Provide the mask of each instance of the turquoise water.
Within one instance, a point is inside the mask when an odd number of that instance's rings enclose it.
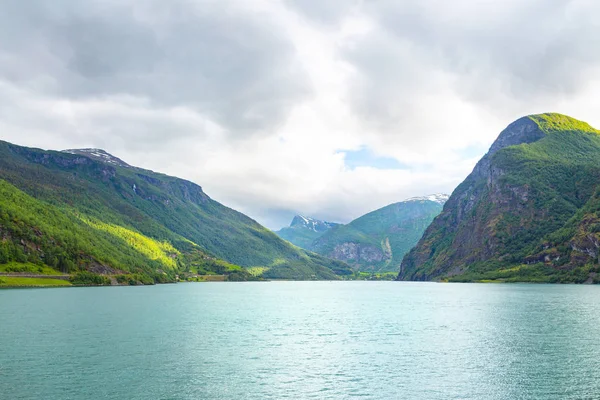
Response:
[[[357,397],[370,399],[600,399],[600,287],[582,286],[406,283],[387,282],[272,282],[264,283],[196,283],[158,286],[11,290],[0,290],[0,399],[348,399]]]

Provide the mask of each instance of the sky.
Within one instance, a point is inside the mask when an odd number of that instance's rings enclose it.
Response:
[[[594,0],[454,0],[236,0],[87,0],[2,0],[0,16],[0,139],[17,144],[54,150],[94,147],[103,149],[133,165],[185,178],[199,184],[210,197],[250,216],[273,230],[288,224],[296,213],[336,222],[347,222],[369,211],[406,198],[434,193],[450,193],[466,177],[503,128],[522,115],[544,112],[562,112],[600,128],[600,3]]]

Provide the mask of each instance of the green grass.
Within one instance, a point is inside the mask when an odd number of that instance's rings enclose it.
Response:
[[[106,232],[116,237],[120,238],[130,247],[142,254],[148,259],[159,262],[163,265],[172,269],[176,268],[176,257],[181,253],[169,243],[165,241],[161,242],[143,235],[130,229],[112,224],[105,223],[82,217],[82,221],[96,229]]]
[[[262,275],[270,268],[264,267],[251,267],[253,268],[248,268],[247,271],[252,275],[257,277]]]
[[[528,117],[535,122],[540,128],[544,132],[548,134],[555,132],[568,131],[584,132],[600,134],[600,132],[586,123],[565,115],[557,113],[545,113],[543,114],[532,115]]]
[[[26,263],[10,262],[6,264],[0,264],[0,273],[26,273],[44,275],[60,275],[61,272],[47,266],[43,265],[38,265],[31,263]]]
[[[0,287],[58,287],[71,286],[70,282],[66,280],[53,279],[47,278],[35,278],[13,277],[2,276],[0,279]]]

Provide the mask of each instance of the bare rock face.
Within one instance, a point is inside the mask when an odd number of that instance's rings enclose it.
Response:
[[[358,243],[348,242],[336,245],[330,256],[331,257],[338,260],[347,262],[351,264],[361,262],[372,263],[385,261],[391,259],[391,254],[385,252],[380,248],[375,247]]]
[[[546,135],[530,117],[523,117],[508,125],[509,126],[502,131],[487,153],[487,158],[488,158],[500,150],[509,146],[527,143],[532,143],[544,137]]]
[[[448,197],[444,194],[433,194],[429,195],[410,198],[403,201],[391,204],[366,214],[352,221],[348,224],[334,227],[312,242],[310,250],[330,258],[346,262],[352,266],[355,270],[373,272],[398,272],[402,258],[418,241],[426,228],[439,213]]]
[[[476,165],[472,173],[466,180],[477,178],[486,177],[491,178],[492,173],[490,165],[490,161],[493,155],[502,149],[511,146],[526,143],[532,143],[544,137],[545,133],[539,128],[537,124],[528,117],[523,117],[510,124],[507,128],[502,131],[487,153]]]

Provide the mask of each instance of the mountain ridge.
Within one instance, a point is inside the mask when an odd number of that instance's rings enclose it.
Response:
[[[294,216],[289,226],[274,232],[281,238],[301,248],[309,250],[312,242],[329,230],[340,224],[320,220],[298,214],[299,215]]]
[[[415,197],[391,204],[363,215],[347,224],[334,227],[313,241],[309,249],[327,257],[343,261],[352,265],[355,270],[374,273],[387,272],[398,272],[403,255],[418,241],[426,227],[441,210],[448,196],[443,194],[435,194],[426,196]]]
[[[577,227],[594,225],[598,216],[595,211],[583,212],[587,208],[594,210],[592,203],[600,181],[600,132],[586,123],[561,114],[547,113],[522,117],[507,126],[467,177],[453,192],[440,215],[434,219],[419,242],[404,258],[397,278],[403,280],[499,280],[506,281],[583,282],[593,278],[597,268],[593,258],[581,254],[597,254],[594,244],[597,238],[594,232],[579,233],[582,252],[574,244]]]
[[[338,279],[337,273],[344,273],[347,267],[340,263],[291,246],[250,218],[213,200],[196,183],[131,166],[102,150],[95,149],[73,150],[62,152],[28,148],[0,141],[0,179],[10,185],[5,189],[19,198],[19,191],[30,197],[40,207],[46,207],[72,225],[73,229],[94,230],[102,229],[109,233],[105,240],[116,242],[113,250],[107,245],[94,255],[99,264],[109,265],[115,260],[114,251],[131,252],[123,244],[123,240],[136,244],[134,237],[145,243],[167,240],[182,256],[173,255],[177,265],[191,267],[196,272],[208,263],[207,259],[224,260],[224,264],[214,268],[221,270],[223,265],[237,265],[247,268],[257,267],[264,278],[315,279]],[[51,237],[52,225],[44,224],[48,228],[40,237],[27,233],[32,246],[21,245],[22,234],[14,224],[10,224],[11,250],[24,253],[36,263],[46,263],[46,252],[37,258],[33,249],[41,241],[52,252],[51,242],[58,242]],[[74,245],[61,249],[61,257],[69,259],[72,269],[88,269],[92,262],[86,255],[93,248],[74,241]],[[13,207],[15,215],[11,218],[26,221],[27,232],[35,232],[35,225],[44,222],[41,215],[29,215],[26,210]],[[156,266],[139,272],[149,273],[160,268]],[[57,230],[56,234],[66,238],[69,233]],[[127,263],[119,262],[119,269],[127,268]],[[245,271],[237,268],[238,273]]]

